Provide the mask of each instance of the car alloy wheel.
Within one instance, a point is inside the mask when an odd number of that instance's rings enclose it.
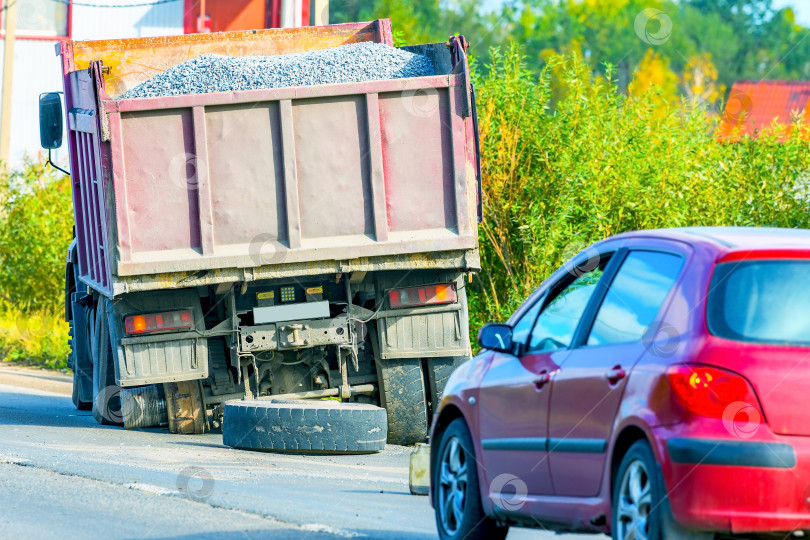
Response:
[[[439,512],[441,523],[446,533],[451,536],[455,535],[461,526],[465,511],[468,476],[468,461],[464,449],[457,437],[453,437],[445,447],[439,466],[440,470],[437,507]]]
[[[646,466],[639,458],[629,464],[622,478],[619,491],[617,528],[619,538],[623,540],[648,540],[652,509],[652,480]]]

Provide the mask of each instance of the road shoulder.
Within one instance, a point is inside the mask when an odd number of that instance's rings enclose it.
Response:
[[[71,395],[72,391],[72,376],[56,371],[46,370],[14,365],[4,363],[0,363],[0,384],[11,386],[21,387],[38,390],[61,395]]]

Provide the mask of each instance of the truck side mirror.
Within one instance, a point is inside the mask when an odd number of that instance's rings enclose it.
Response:
[[[61,97],[58,92],[42,93],[39,98],[39,109],[40,131],[41,146],[45,149],[49,150],[59,148],[62,144],[63,123]]]

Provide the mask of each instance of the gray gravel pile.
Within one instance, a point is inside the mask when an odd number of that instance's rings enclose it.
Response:
[[[175,66],[122,94],[118,99],[124,99],[258,89],[301,86],[425,76],[435,74],[433,62],[424,55],[415,54],[382,44],[363,42],[309,52],[272,56],[236,57],[207,54]]]

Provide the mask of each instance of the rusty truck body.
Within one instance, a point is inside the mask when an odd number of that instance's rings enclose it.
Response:
[[[404,47],[432,58],[436,75],[403,79],[119,100],[119,95],[163,70],[205,53],[239,56],[286,54],[368,40],[393,45],[389,20],[328,26],[89,42],[63,41],[57,47],[64,73],[64,103],[75,217],[75,238],[68,252],[66,275],[66,317],[73,327],[70,363],[74,371],[74,403],[81,409],[91,409],[100,423],[139,425],[121,405],[122,392],[150,388],[165,397],[171,431],[199,433],[220,422],[224,402],[235,399],[336,396],[344,401],[377,404],[388,409],[388,442],[408,444],[425,439],[431,412],[452,369],[470,354],[465,283],[469,273],[478,270],[477,227],[480,216],[480,172],[474,98],[463,38],[453,37],[450,42]]]

